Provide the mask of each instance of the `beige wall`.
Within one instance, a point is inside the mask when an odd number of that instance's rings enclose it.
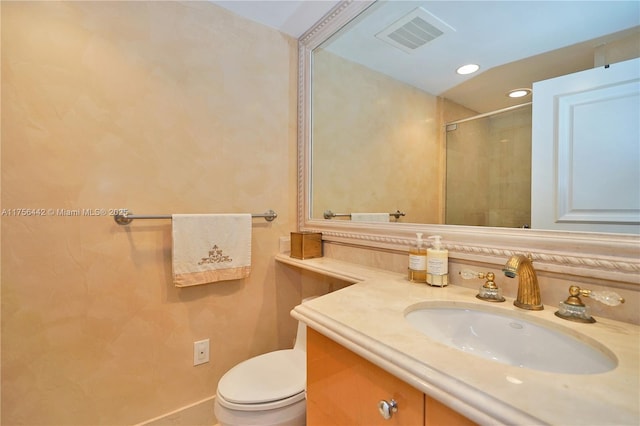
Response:
[[[441,223],[442,171],[441,165],[442,147],[438,117],[438,98],[422,91],[323,50],[314,53],[313,70],[313,144],[313,218],[322,218],[325,209],[338,213],[365,212],[393,212],[399,209],[407,214],[401,222],[426,223]]]
[[[2,219],[2,424],[113,425],[144,421],[214,395],[217,381],[230,366],[250,356],[291,345],[295,326],[288,312],[301,298],[297,275],[276,268],[272,257],[278,251],[278,237],[294,230],[296,205],[296,41],[276,31],[241,19],[206,2],[2,2],[2,209],[6,209]],[[19,209],[96,209],[127,208],[138,214],[276,211],[279,216],[271,225],[255,218],[252,243],[253,269],[249,279],[178,289],[171,284],[170,221],[136,221],[128,227],[117,226],[111,217],[15,216],[9,213]],[[211,338],[211,363],[193,367],[193,341]]]

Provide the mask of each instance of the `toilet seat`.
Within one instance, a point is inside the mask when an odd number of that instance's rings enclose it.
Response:
[[[247,360],[237,365],[227,372],[219,381],[217,393],[220,405],[232,409],[246,411],[253,411],[274,409],[293,404],[305,398],[306,372],[306,352],[299,350],[290,349],[267,353]]]

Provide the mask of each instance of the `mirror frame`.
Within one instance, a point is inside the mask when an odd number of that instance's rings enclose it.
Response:
[[[315,219],[311,217],[312,189],[311,140],[312,136],[311,95],[312,51],[376,1],[343,0],[298,39],[298,201],[297,214],[299,231],[322,232],[322,240],[354,246],[403,252],[414,242],[416,232],[422,232],[426,235],[441,235],[451,260],[479,262],[502,265],[509,256],[516,253],[531,253],[538,270],[640,285],[640,235],[630,234],[613,234],[449,225],[398,223],[369,224],[340,220]]]

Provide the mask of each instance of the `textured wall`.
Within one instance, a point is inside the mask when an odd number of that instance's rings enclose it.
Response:
[[[296,325],[287,313],[301,299],[295,285],[275,285],[276,269],[272,258],[278,249],[278,237],[295,229],[296,189],[296,53],[294,40],[276,31],[242,19],[205,2],[2,2],[2,361],[2,424],[130,424],[148,419],[214,395],[217,380],[230,366],[250,356],[290,345]],[[117,226],[109,216],[63,216],[62,210],[127,208],[138,214],[278,211],[275,223],[253,220],[253,271],[248,279],[180,289],[171,284],[170,221],[137,221],[127,227]],[[192,367],[194,340],[211,338],[211,363]],[[44,216],[22,216],[29,211],[15,209],[43,209]]]
[[[313,104],[313,218],[322,218],[322,213],[329,209],[336,213],[365,212],[390,212],[399,209],[408,214],[400,221],[418,223],[441,223],[443,152],[437,98],[410,86],[325,51],[314,53]]]

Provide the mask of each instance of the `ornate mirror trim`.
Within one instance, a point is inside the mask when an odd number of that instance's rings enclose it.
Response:
[[[609,234],[463,226],[392,223],[388,224],[369,224],[338,220],[320,220],[311,218],[311,197],[312,193],[311,170],[311,75],[312,51],[329,37],[373,3],[373,1],[360,1],[344,0],[299,39],[298,122],[298,228],[303,231],[323,232],[323,240],[356,246],[405,251],[414,240],[416,232],[442,236],[452,260],[473,261],[502,264],[506,258],[515,253],[531,253],[539,270],[621,282],[640,285],[640,236],[627,234]]]

